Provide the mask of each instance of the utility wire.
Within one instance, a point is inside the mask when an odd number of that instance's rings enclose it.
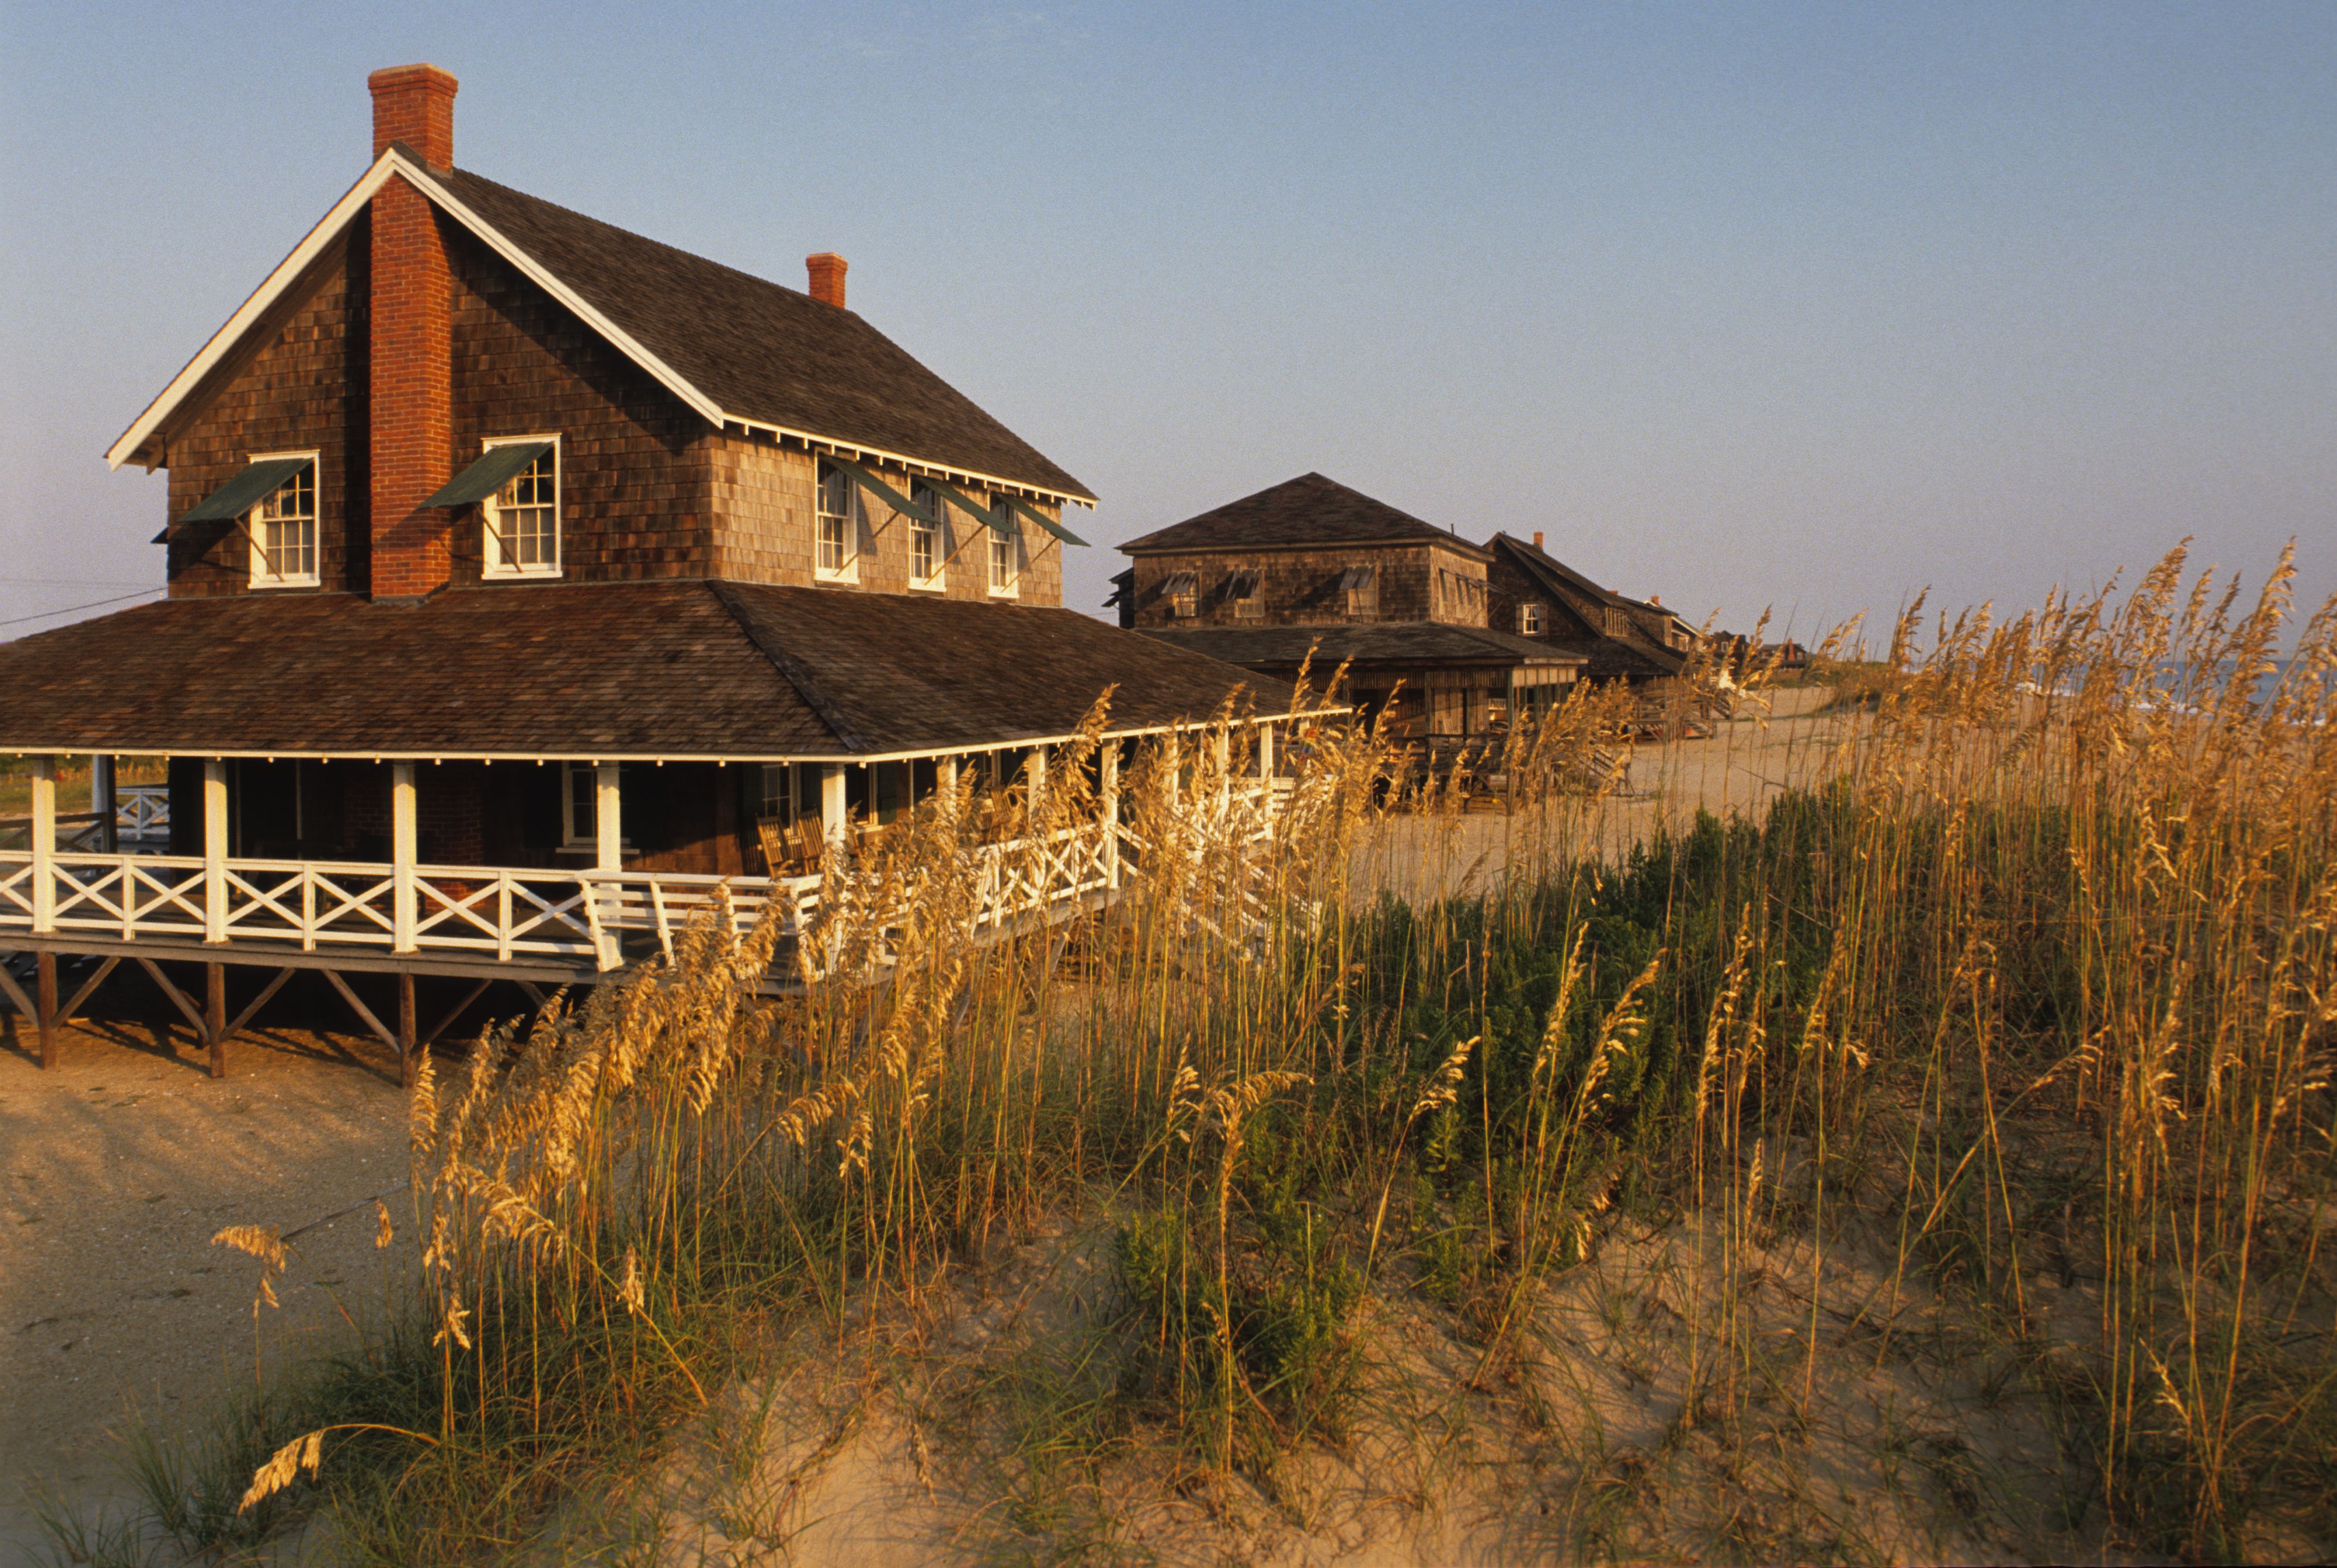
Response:
[[[138,592],[45,612],[0,620],[0,627],[20,624],[27,621],[72,614],[81,610],[103,607],[162,591],[161,588],[151,588]]]

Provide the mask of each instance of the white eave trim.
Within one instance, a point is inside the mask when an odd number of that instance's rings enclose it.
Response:
[[[1044,745],[1066,745],[1081,738],[1077,731],[1051,735],[1034,735],[954,746],[899,749],[869,753],[831,752],[635,752],[620,749],[489,752],[445,747],[419,749],[392,745],[368,749],[221,748],[190,743],[173,747],[118,748],[107,755],[142,757],[208,757],[219,759],[442,763],[449,761],[516,765],[619,762],[650,764],[707,763],[723,765],[835,763],[848,765],[977,755]],[[1237,728],[1304,724],[1351,715],[1351,704],[1327,704],[1301,711],[1251,715],[1228,721]],[[1103,737],[1124,740],[1208,733],[1217,726],[1215,719],[1125,726],[1105,726]],[[0,750],[0,757],[87,755],[86,741],[74,745],[45,745],[14,743]]]
[[[876,464],[888,464],[913,473],[921,473],[992,492],[1004,491],[1056,503],[1061,508],[1073,505],[1092,508],[1099,504],[1092,497],[1057,491],[1025,481],[1010,479],[872,447],[846,439],[818,434],[730,414],[725,418],[745,430],[767,432],[776,437],[801,442],[808,448]]]
[[[105,454],[110,468],[118,468],[132,458],[179,405],[233,349],[237,343],[278,301],[338,237],[389,177],[400,161],[394,149],[387,151],[345,194],[133,422]]]
[[[130,460],[345,229],[392,175],[401,176],[719,430],[731,424],[843,452],[854,452],[907,469],[926,471],[986,488],[1002,488],[1067,504],[1093,505],[1094,501],[1018,481],[982,473],[730,414],[460,200],[425,167],[393,144],[332,208],[106,453],[110,468]]]

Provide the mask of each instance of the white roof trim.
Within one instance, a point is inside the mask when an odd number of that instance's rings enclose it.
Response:
[[[581,295],[460,200],[420,164],[393,144],[323,218],[122,434],[105,455],[111,468],[129,460],[330,245],[393,174],[402,177],[719,429],[728,424],[864,454],[906,468],[924,468],[980,485],[1032,492],[1063,504],[1093,505],[1090,498],[867,446],[848,439],[797,430],[726,412],[715,401],[591,305]]]
[[[193,756],[274,760],[461,762],[504,763],[517,765],[605,761],[741,765],[763,763],[836,763],[849,765],[945,757],[962,757],[1036,746],[1069,745],[1080,737],[1076,731],[951,746],[900,749],[876,753],[818,752],[636,752],[615,748],[490,752],[452,747],[413,749],[392,746],[321,750],[281,747],[268,750],[212,747],[193,743],[168,748],[126,748],[109,755],[144,757]],[[1252,715],[1229,721],[1236,728],[1301,724],[1352,714],[1352,705],[1332,703],[1299,711]],[[1214,718],[1177,723],[1104,727],[1103,735],[1122,740],[1204,733],[1217,727]],[[86,742],[78,746],[16,743],[0,751],[0,755],[12,757],[86,755]]]
[[[226,357],[244,334],[287,292],[305,271],[338,237],[357,213],[363,209],[400,162],[394,148],[385,153],[330,209],[129,427],[105,454],[110,468],[118,468],[137,452],[186,397]]]

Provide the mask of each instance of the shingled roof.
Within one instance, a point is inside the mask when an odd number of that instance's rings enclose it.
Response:
[[[157,434],[212,395],[254,342],[280,326],[286,311],[385,182],[400,177],[576,313],[709,421],[746,424],[987,484],[994,482],[1066,500],[1095,501],[1081,484],[854,312],[504,186],[466,170],[431,170],[393,144],[108,451],[110,463],[160,460]]]
[[[443,178],[458,199],[732,415],[1093,500],[1086,488],[858,316],[770,281],[631,232],[458,168]]]
[[[1127,554],[1270,548],[1315,548],[1358,545],[1433,543],[1482,560],[1485,552],[1472,543],[1316,472],[1310,472],[1121,545]]]
[[[1170,648],[1246,667],[1296,669],[1311,653],[1315,667],[1326,671],[1348,661],[1359,666],[1452,667],[1581,666],[1586,657],[1573,649],[1487,628],[1427,621],[1256,627],[1211,627],[1150,630],[1139,633]]]
[[[516,585],[447,589],[421,601],[374,601],[340,593],[176,598],[0,645],[0,751],[454,757],[840,759],[964,750],[1068,735],[1109,686],[1112,731],[1141,730],[1208,720],[1230,696],[1267,713],[1287,710],[1291,688],[1192,652],[1179,652],[1067,609],[788,587],[695,581]]]

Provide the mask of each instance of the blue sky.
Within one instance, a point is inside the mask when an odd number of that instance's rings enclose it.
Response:
[[[2052,583],[2092,584],[2195,534],[2199,556],[2258,578],[2294,535],[2313,601],[2337,587],[2337,5],[1426,6],[30,5],[5,0],[0,24],[0,620],[63,609],[159,582],[161,477],[105,470],[103,449],[366,165],[370,68],[428,59],[457,74],[456,161],[497,180],[798,287],[808,250],[845,253],[854,307],[1103,496],[1069,566],[1067,602],[1095,609],[1122,540],[1312,469],[1474,538],[1542,530],[1560,557],[1612,586],[1742,627],[1770,604],[1802,630],[1931,588],[1934,603],[2033,604]]]

